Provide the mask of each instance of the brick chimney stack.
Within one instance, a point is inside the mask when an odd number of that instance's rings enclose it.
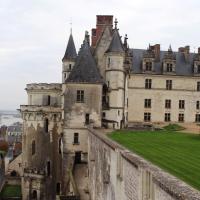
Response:
[[[156,44],[152,46],[150,46],[150,47],[152,51],[153,51],[155,55],[155,59],[156,61],[160,61],[160,44]]]
[[[186,45],[188,46],[182,47],[179,48],[179,52],[183,53],[185,58],[185,61],[188,62],[189,62],[190,50],[190,46]]]
[[[92,47],[95,47],[101,35],[101,34],[103,31],[105,27],[105,26],[109,26],[112,30],[113,26],[113,16],[111,15],[97,15],[96,18],[96,28],[93,28],[92,31],[92,35],[91,33],[92,37],[91,35],[92,39],[91,38],[92,42]]]

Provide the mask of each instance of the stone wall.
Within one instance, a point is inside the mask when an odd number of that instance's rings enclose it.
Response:
[[[93,129],[89,129],[88,150],[88,157],[89,179],[89,185],[91,200],[200,200],[200,192],[199,192],[180,180],[169,174],[140,157],[124,148],[108,138],[101,132]]]
[[[192,77],[178,76],[168,75],[162,76],[164,75],[142,74],[132,74],[128,81],[128,122],[144,122],[144,113],[146,112],[151,113],[151,122],[164,122],[165,118],[165,113],[171,113],[171,122],[178,122],[179,113],[184,114],[184,122],[188,122],[191,123],[195,122],[195,115],[200,113],[200,110],[196,108],[196,102],[200,100],[199,95],[200,93],[197,89],[197,82],[199,81],[199,77]],[[145,79],[152,79],[152,89],[145,89]],[[144,108],[144,99],[151,99],[151,108]],[[172,80],[172,90],[166,90],[166,80]],[[185,109],[179,109],[179,100],[185,100]],[[171,100],[171,108],[165,108],[165,100],[167,99]]]

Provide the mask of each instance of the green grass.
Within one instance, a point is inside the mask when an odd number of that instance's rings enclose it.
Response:
[[[21,186],[19,185],[5,185],[2,190],[0,194],[0,197],[4,198],[13,197],[21,197],[22,193],[21,195]]]
[[[160,167],[181,179],[197,189],[200,190],[200,135],[187,134],[178,132],[168,131],[166,129],[162,131],[117,131],[110,134],[108,136],[117,142],[126,147],[130,150],[138,154]]]

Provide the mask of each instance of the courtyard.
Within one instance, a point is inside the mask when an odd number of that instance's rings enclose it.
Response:
[[[108,134],[108,138],[109,137],[125,147],[146,159],[156,165],[187,183],[200,191],[200,135],[198,134],[184,133],[180,131],[181,127],[173,126],[168,126],[162,130],[156,131],[130,131],[126,130],[122,131],[116,131]]]

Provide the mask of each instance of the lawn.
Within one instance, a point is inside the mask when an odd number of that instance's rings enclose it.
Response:
[[[165,130],[157,131],[117,131],[110,134],[108,136],[122,145],[141,156],[167,171],[181,179],[200,191],[200,135],[187,134],[174,131],[169,131],[169,126]]]
[[[2,190],[0,194],[0,197],[4,198],[13,197],[21,197],[21,186],[19,185],[5,185]]]

